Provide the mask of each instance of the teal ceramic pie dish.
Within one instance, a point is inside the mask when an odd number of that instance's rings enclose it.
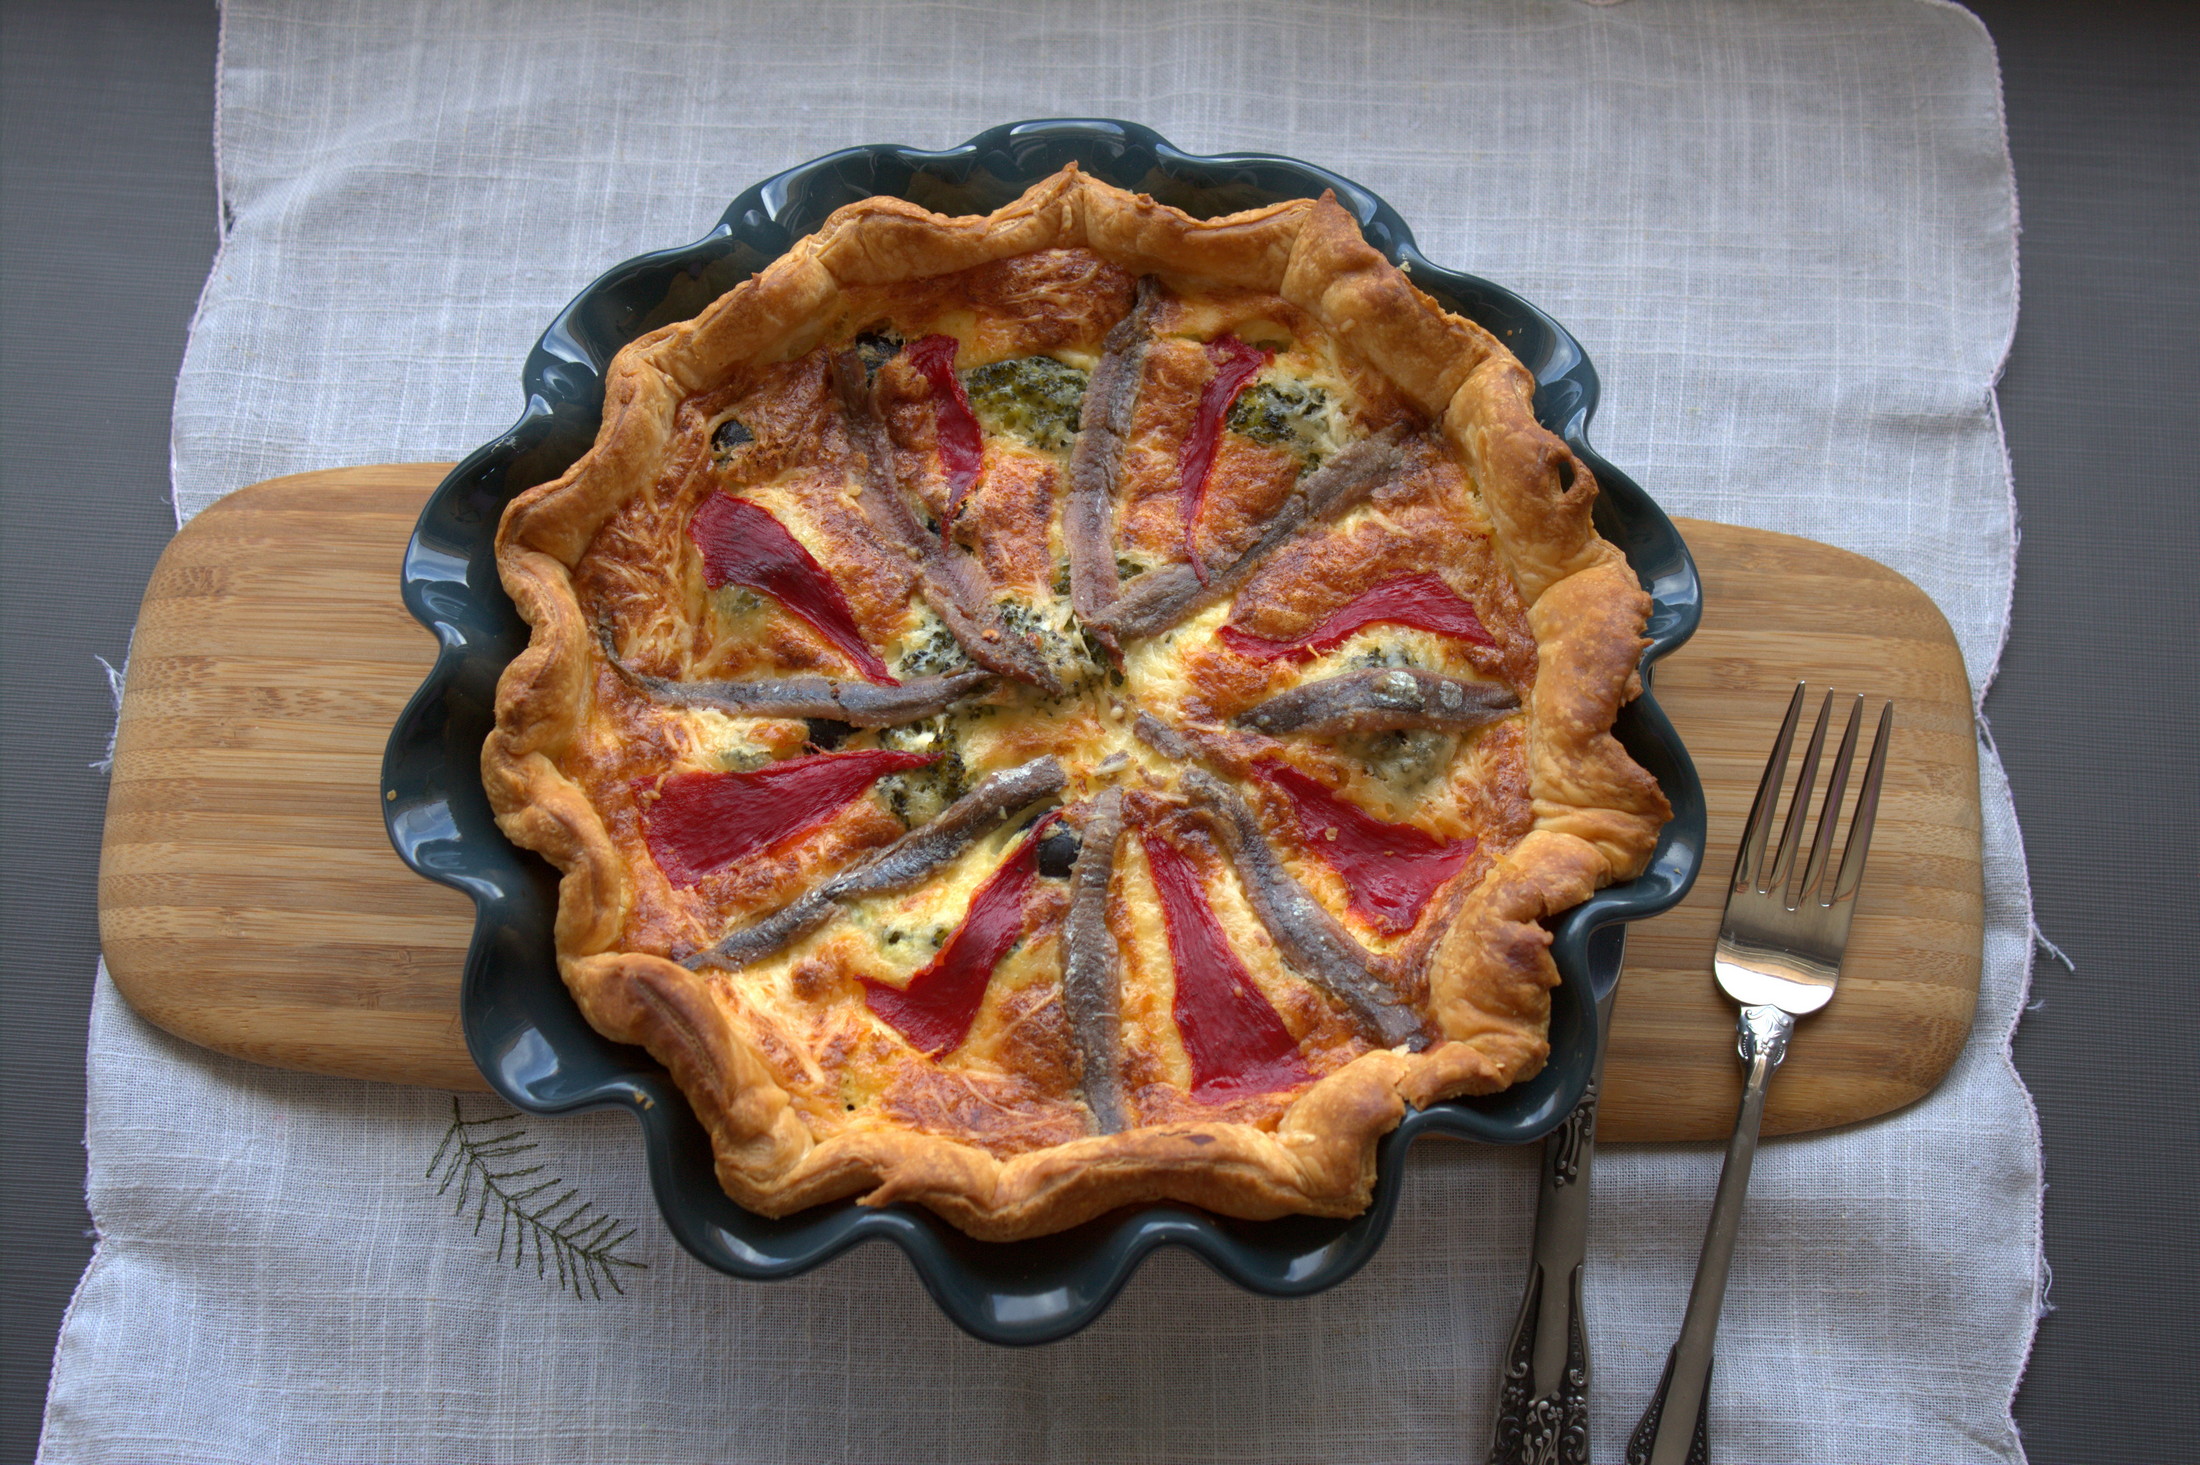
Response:
[[[542,1114],[623,1105],[640,1121],[653,1188],[670,1231],[700,1261],[752,1281],[794,1277],[867,1240],[898,1245],[945,1314],[976,1337],[1009,1345],[1057,1340],[1094,1320],[1156,1247],[1184,1246],[1237,1284],[1270,1296],[1308,1296],[1350,1277],[1379,1247],[1398,1205],[1411,1145],[1426,1134],[1498,1144],[1529,1144],[1556,1127],[1582,1095],[1595,1061],[1594,1002],[1618,980],[1618,925],[1667,910],[1686,893],[1702,857],[1705,801],[1691,761],[1651,692],[1651,664],[1687,639],[1699,620],[1701,587],[1685,545],[1653,500],[1586,443],[1599,381],[1578,341],[1516,293],[1427,261],[1397,213],[1362,186],[1308,163],[1259,154],[1190,155],[1135,123],[1052,119],[999,126],[943,152],[870,145],[830,154],[750,187],[701,240],[624,262],[588,286],[550,324],[522,368],[526,408],[512,427],[465,458],[426,505],[402,566],[406,606],[441,642],[437,663],[394,727],[384,756],[383,805],[393,846],[413,870],[471,896],[477,914],[462,987],[462,1022],[472,1056],[493,1087],[515,1107]],[[1072,160],[1096,177],[1205,218],[1332,190],[1372,243],[1444,306],[1491,329],[1535,374],[1537,416],[1590,466],[1602,488],[1596,527],[1624,551],[1653,600],[1642,696],[1623,710],[1614,733],[1662,786],[1674,809],[1646,872],[1551,921],[1561,984],[1553,995],[1549,1061],[1536,1077],[1499,1094],[1416,1109],[1380,1144],[1375,1202],[1358,1217],[1241,1222],[1170,1204],[1122,1211],[1048,1237],[1012,1243],[977,1242],[920,1208],[834,1203],[775,1220],[742,1209],[717,1186],[708,1136],[665,1070],[643,1051],[606,1040],[583,1019],[557,973],[552,940],[558,875],[544,860],[509,843],[496,826],[478,772],[499,676],[530,635],[499,582],[492,543],[503,508],[519,491],[558,476],[596,440],[605,370],[621,346],[658,326],[690,317],[820,226],[833,209],[869,196],[898,195],[945,214],[989,213]]]

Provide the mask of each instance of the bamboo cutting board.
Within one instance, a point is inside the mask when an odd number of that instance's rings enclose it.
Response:
[[[167,548],[148,586],[133,644],[108,807],[100,885],[101,937],[110,974],[139,1013],[175,1034],[228,1054],[290,1068],[452,1088],[483,1089],[458,1027],[457,994],[472,912],[464,897],[411,874],[388,847],[378,806],[379,765],[386,733],[432,661],[436,643],[398,600],[399,558],[440,464],[326,470],[242,489],[194,519]],[[1895,572],[1851,553],[1787,535],[1681,520],[1706,585],[1703,628],[1657,670],[1657,695],[1692,752],[1709,796],[1710,838],[1704,873],[1680,909],[1632,928],[1598,1127],[1605,1141],[1724,1138],[1740,1091],[1732,1009],[1708,973],[1725,881],[1771,738],[1796,679],[1898,702],[1885,793],[1839,998],[1800,1026],[1766,1114],[1771,1134],[1829,1127],[1901,1108],[1933,1089],[1965,1044],[1975,1005],[1982,947],[1979,793],[1970,693],[1953,635],[1925,594]]]

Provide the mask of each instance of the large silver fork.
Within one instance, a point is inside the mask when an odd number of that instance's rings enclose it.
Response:
[[[1831,772],[1805,869],[1791,896],[1789,886],[1835,698],[1829,691],[1817,716],[1778,846],[1766,869],[1765,853],[1806,688],[1798,682],[1755,798],[1738,856],[1716,948],[1715,973],[1722,990],[1741,1005],[1737,1047],[1746,1069],[1745,1085],[1681,1331],[1655,1394],[1628,1443],[1627,1465],[1703,1465],[1708,1459],[1708,1383],[1715,1335],[1772,1073],[1781,1065],[1797,1018],[1823,1008],[1834,995],[1879,800],[1893,716],[1892,702],[1882,710],[1843,857],[1830,887],[1825,884],[1826,868],[1860,732],[1864,698],[1855,697]]]

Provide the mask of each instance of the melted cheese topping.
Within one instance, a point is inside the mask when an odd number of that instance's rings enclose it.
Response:
[[[1099,364],[1102,336],[1130,308],[1131,278],[1082,250],[1051,250],[937,280],[849,292],[847,309],[788,354],[688,400],[664,474],[607,521],[575,571],[576,595],[633,673],[688,682],[855,674],[846,654],[767,596],[733,587],[710,591],[685,526],[707,496],[728,492],[762,506],[834,577],[864,638],[899,678],[935,676],[970,665],[939,615],[923,601],[913,563],[864,518],[860,463],[827,378],[828,352],[870,342],[899,482],[934,532],[949,503],[931,388],[890,349],[929,334],[953,335],[964,381],[980,370],[985,468],[951,529],[951,546],[989,587],[1003,627],[1035,648],[1065,687],[1059,694],[1005,681],[929,719],[861,731],[665,703],[602,661],[593,719],[559,761],[596,804],[627,862],[631,891],[621,948],[689,957],[922,823],[983,777],[1051,752],[1070,772],[1061,800],[1072,828],[1101,788],[1124,788],[1133,816],[1120,844],[1106,920],[1120,956],[1124,1091],[1141,1123],[1191,1115],[1273,1122],[1289,1093],[1198,1105],[1172,1011],[1174,981],[1161,908],[1141,841],[1162,828],[1195,855],[1215,918],[1318,1077],[1368,1049],[1341,1004],[1289,968],[1228,860],[1177,791],[1181,768],[1135,735],[1140,711],[1197,737],[1202,761],[1243,790],[1284,866],[1344,928],[1378,954],[1407,962],[1428,931],[1382,936],[1352,914],[1343,879],[1300,839],[1278,796],[1244,775],[1259,758],[1283,759],[1380,819],[1478,846],[1456,879],[1471,884],[1529,825],[1525,741],[1519,716],[1474,731],[1265,738],[1232,719],[1305,681],[1372,667],[1407,667],[1500,684],[1528,702],[1536,654],[1519,596],[1490,549],[1490,524],[1466,471],[1441,453],[1397,391],[1279,297],[1170,280],[1147,354],[1111,525],[1123,574],[1180,562],[1184,535],[1176,468],[1209,370],[1204,344],[1227,333],[1276,353],[1247,387],[1214,456],[1199,533],[1208,544],[1251,543],[1306,471],[1383,427],[1422,430],[1410,470],[1328,524],[1309,525],[1228,597],[1112,658],[1071,612],[1062,517],[1077,376]],[[864,981],[903,988],[939,953],[1038,810],[989,833],[916,888],[857,899],[784,951],[712,980],[724,1005],[820,1137],[862,1124],[899,1124],[1013,1153],[1086,1133],[1077,1061],[1060,992],[1067,881],[1034,880],[1019,941],[996,968],[966,1039],[934,1060],[866,1007]],[[650,857],[638,793],[674,772],[759,767],[826,741],[937,754],[931,768],[890,775],[823,825],[752,861],[676,887]],[[1392,624],[1368,625],[1310,661],[1249,662],[1217,639],[1226,623],[1272,639],[1298,635],[1369,587],[1429,571],[1474,605],[1494,648]]]

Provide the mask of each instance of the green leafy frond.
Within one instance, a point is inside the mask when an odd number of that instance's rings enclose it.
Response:
[[[618,1269],[647,1269],[647,1264],[620,1254],[636,1230],[620,1220],[597,1212],[595,1206],[529,1154],[537,1149],[516,1112],[468,1120],[453,1095],[451,1122],[427,1167],[426,1176],[437,1181],[437,1195],[452,1197],[454,1216],[471,1215],[474,1234],[480,1236],[495,1224],[498,1260],[523,1269],[531,1260],[538,1275],[581,1300],[601,1300],[604,1286],[623,1294]]]

